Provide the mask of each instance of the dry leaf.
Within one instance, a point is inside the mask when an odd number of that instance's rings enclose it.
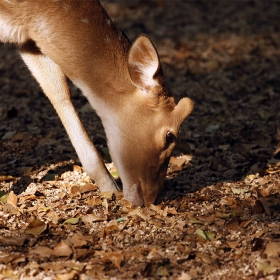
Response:
[[[276,258],[278,259],[271,259],[270,261],[270,265],[276,267],[280,268],[280,258]]]
[[[259,214],[264,212],[264,209],[262,204],[260,200],[256,200],[254,205],[253,208],[254,214]]]
[[[42,233],[47,227],[47,225],[43,222],[40,220],[36,219],[29,223],[29,225],[27,227],[25,232],[28,234],[32,234],[32,235],[36,236]]]
[[[109,208],[108,200],[105,198],[104,200],[103,198],[102,205],[104,208],[104,214],[108,214],[108,206]]]
[[[90,183],[86,183],[88,184],[83,185],[80,190],[82,194],[83,193],[93,191],[95,191],[97,188],[94,184]]]
[[[259,191],[259,193],[263,196],[261,197],[266,197],[271,193],[265,188],[261,188]]]
[[[204,254],[196,253],[196,256],[200,258],[203,262],[209,265],[212,263],[213,263],[213,259],[210,257]]]
[[[79,232],[77,233],[76,233],[72,236],[67,238],[67,242],[71,244],[74,248],[77,248],[87,245],[88,241],[86,237],[85,237]]]
[[[124,262],[124,257],[122,253],[118,252],[113,252],[109,253],[106,253],[102,259],[103,262],[109,262],[113,263],[119,270],[121,268],[121,264],[123,260]]]
[[[17,265],[21,263],[26,263],[26,256],[21,256],[21,257],[14,259],[13,262],[14,265]]]
[[[180,221],[176,221],[176,226],[179,230],[183,232],[185,225],[186,227],[187,222],[186,221],[182,221],[178,220]]]
[[[153,246],[149,253],[146,257],[148,260],[153,260],[154,262],[158,260],[161,260],[162,259],[162,255],[160,254],[158,249],[154,247]]]
[[[46,216],[47,218],[48,216],[49,222],[50,220],[52,224],[58,224],[59,218],[58,214],[56,212],[52,211],[51,211],[47,213]]]
[[[112,198],[113,192],[109,191],[107,192],[102,192],[100,193],[100,197],[106,199],[107,200],[111,200]]]
[[[124,198],[123,199],[122,198],[120,202],[123,207],[130,208],[132,209],[133,208],[133,204],[129,201]]]
[[[252,220],[245,220],[240,223],[240,227],[242,227],[246,228],[251,224]]]
[[[52,255],[54,255],[58,257],[70,257],[71,253],[72,255],[72,250],[68,244],[64,241],[63,240],[58,244],[57,244],[55,248],[53,250]]]
[[[260,231],[259,231],[251,236],[252,239],[261,237],[265,232],[266,231],[262,230]]]
[[[20,197],[20,203],[22,203],[28,201],[35,200],[38,198],[33,194],[28,194],[30,195],[26,195],[22,197]]]
[[[121,231],[122,229],[123,228],[116,226],[118,225],[109,225],[111,226],[107,226],[104,230],[105,232],[105,236],[112,235]]]
[[[10,236],[0,236],[0,244],[2,244],[10,246],[22,246],[27,238],[27,236],[12,237]]]
[[[7,199],[7,204],[9,204],[16,208],[17,208],[17,202],[18,198],[17,197],[14,193],[15,192],[11,191],[8,196]]]
[[[56,274],[56,280],[69,280],[76,279],[76,274],[77,276],[78,272],[74,270],[70,271],[72,272],[60,274]]]
[[[135,209],[130,212],[129,213],[130,216],[136,215],[144,220],[146,220],[149,218],[143,214],[139,208],[137,209]]]
[[[122,191],[115,191],[112,193],[116,196],[116,200],[118,201],[122,200],[124,195]]]
[[[40,256],[40,258],[49,258],[51,255],[53,250],[45,246],[40,246],[40,245],[33,249],[30,249],[29,252],[31,254],[36,254]]]
[[[178,213],[176,209],[177,208],[171,207],[167,207],[166,205],[167,211],[168,213],[173,215],[177,215]]]
[[[269,242],[271,243],[267,243],[266,246],[264,253],[269,257],[278,257],[280,253],[280,244],[276,242]]]
[[[6,181],[10,181],[13,180],[13,176],[7,175],[0,175],[0,182]]]
[[[264,197],[260,197],[259,200],[261,203],[265,211],[268,215],[271,215],[270,207],[268,206],[270,206],[269,199],[267,199]]]
[[[273,273],[277,270],[277,267],[269,266],[271,265],[267,262],[259,262],[257,265],[258,270],[263,272],[264,274],[265,275]]]
[[[240,228],[238,220],[234,217],[232,219],[228,221],[228,223],[224,226],[227,228],[231,230],[234,230]]]
[[[158,214],[162,214],[160,213],[162,212],[161,205],[157,205],[151,204],[149,205],[149,209],[150,209],[154,211]]]
[[[216,217],[221,219],[225,219],[229,218],[232,214],[233,213],[226,213],[216,212],[215,215]]]
[[[89,206],[94,206],[103,204],[102,203],[102,201],[99,196],[93,196],[93,197],[88,199],[86,202]]]
[[[0,277],[1,277],[0,279],[18,279],[18,275],[15,274],[13,270],[7,269],[1,269],[1,273]]]
[[[161,228],[163,224],[162,220],[158,219],[150,219],[149,222],[150,223],[154,225],[159,228]]]
[[[240,242],[238,241],[226,241],[227,245],[232,249],[235,249],[239,246]]]
[[[142,260],[144,257],[144,256],[140,251],[136,250],[126,250],[123,252],[125,259],[133,258],[138,260]]]
[[[177,166],[183,167],[182,166],[189,161],[189,156],[185,155],[182,156],[178,157],[173,157],[173,155],[170,159],[170,164]]]
[[[80,188],[77,186],[72,186],[70,189],[70,193],[73,195],[79,195],[80,193]]]
[[[97,216],[94,214],[90,214],[82,216],[81,215],[81,219],[83,223],[88,224],[86,223],[90,224],[94,222],[106,221],[107,220],[107,216],[101,217]]]
[[[83,173],[82,172],[82,168],[81,167],[77,165],[73,165],[72,169],[73,167],[73,172]]]

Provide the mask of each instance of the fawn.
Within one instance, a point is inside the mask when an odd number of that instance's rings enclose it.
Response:
[[[22,58],[55,108],[64,126],[85,170],[95,182],[101,191],[115,191],[117,186],[107,170],[101,157],[92,143],[79,118],[71,100],[67,77],[81,90],[101,119],[104,127],[111,156],[119,172],[123,185],[124,197],[136,205],[148,205],[154,202],[159,191],[164,183],[170,155],[175,145],[180,125],[193,109],[193,102],[188,98],[182,98],[177,105],[164,82],[163,73],[158,54],[153,44],[147,36],[140,35],[132,45],[127,38],[115,25],[97,0],[0,0],[0,42],[17,44]]]

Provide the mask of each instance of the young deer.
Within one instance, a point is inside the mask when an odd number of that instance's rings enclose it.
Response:
[[[72,104],[66,77],[72,80],[75,85],[79,87],[101,119],[107,136],[110,154],[122,178],[124,197],[136,205],[152,204],[164,182],[170,156],[175,144],[180,124],[193,110],[193,102],[188,98],[184,98],[176,105],[164,83],[162,70],[156,49],[148,37],[140,35],[132,45],[123,33],[115,27],[105,11],[97,0],[0,0],[0,42],[14,43],[18,46],[21,56],[51,102],[56,110],[67,132],[85,170],[96,183],[101,191],[115,191],[117,187],[85,130]]]

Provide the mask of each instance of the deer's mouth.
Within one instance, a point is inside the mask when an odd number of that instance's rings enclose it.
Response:
[[[142,191],[141,187],[141,183],[140,181],[136,183],[135,183],[126,190],[124,190],[124,198],[131,202],[133,204],[137,206],[143,206],[144,204],[143,194]]]

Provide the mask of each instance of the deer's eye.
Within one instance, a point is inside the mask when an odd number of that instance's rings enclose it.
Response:
[[[167,146],[176,141],[176,138],[174,134],[169,131],[166,133],[166,144]]]

